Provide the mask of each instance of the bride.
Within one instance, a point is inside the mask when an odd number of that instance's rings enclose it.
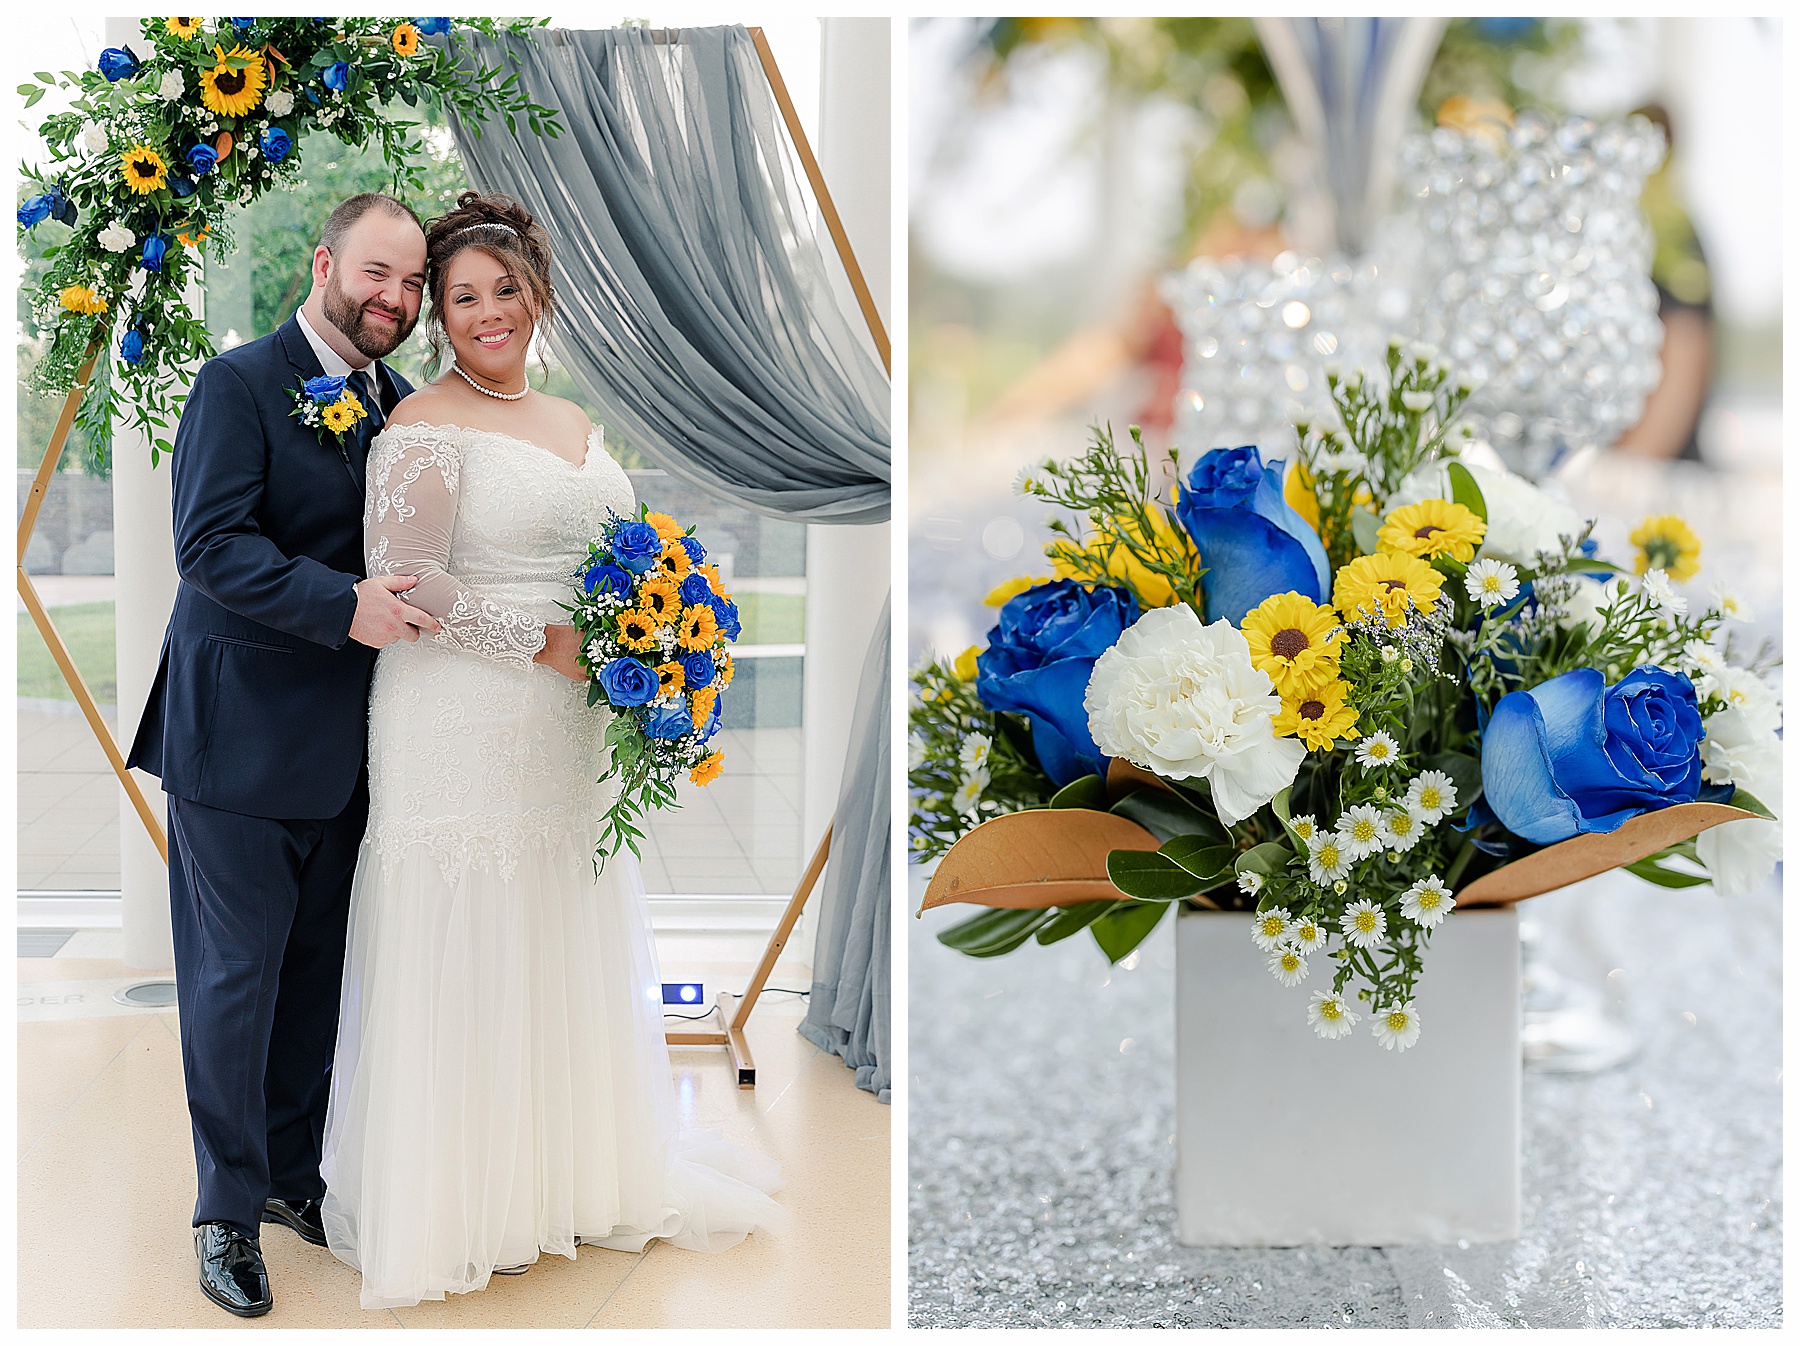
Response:
[[[399,1306],[483,1288],[492,1273],[522,1272],[544,1251],[574,1258],[579,1242],[636,1252],[654,1238],[699,1251],[726,1248],[775,1218],[776,1164],[705,1133],[680,1133],[660,1011],[660,987],[638,870],[630,855],[615,855],[593,876],[607,715],[589,708],[573,628],[557,620],[573,574],[608,513],[634,514],[633,488],[576,405],[527,388],[526,359],[533,334],[553,312],[547,241],[530,215],[511,200],[469,192],[427,231],[428,280],[434,351],[447,340],[454,362],[447,374],[400,402],[369,452],[365,522],[369,573],[417,576],[407,599],[441,620],[436,638],[387,647],[376,664],[369,707],[370,818],[354,881],[339,1030],[324,1143],[324,1223],[331,1252],[361,1272],[364,1308]]]

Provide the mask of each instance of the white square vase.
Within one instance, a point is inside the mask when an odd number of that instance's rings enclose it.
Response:
[[[1311,993],[1330,984],[1330,969],[1318,958],[1307,981],[1289,989],[1274,979],[1250,936],[1251,914],[1181,911],[1177,923],[1177,1197],[1180,1243],[1190,1246],[1382,1245],[1502,1241],[1518,1237],[1520,1201],[1520,968],[1517,912],[1509,908],[1453,912],[1431,935],[1417,997],[1422,1036],[1404,1053],[1383,1049],[1364,1015],[1351,1035],[1333,1042],[1319,1038],[1306,1021]]]

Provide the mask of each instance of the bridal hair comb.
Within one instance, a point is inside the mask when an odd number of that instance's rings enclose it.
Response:
[[[519,237],[519,231],[511,225],[498,221],[484,221],[471,224],[458,229],[448,236],[453,238],[476,230],[497,230]]]

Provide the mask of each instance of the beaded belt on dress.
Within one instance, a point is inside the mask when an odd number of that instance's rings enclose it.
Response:
[[[459,578],[471,584],[484,585],[525,582],[549,582],[572,583],[575,575],[572,571],[556,572],[534,572],[484,573],[459,572]]]

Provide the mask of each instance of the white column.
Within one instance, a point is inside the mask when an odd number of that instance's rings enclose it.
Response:
[[[113,439],[114,549],[118,726],[122,749],[127,751],[149,693],[178,582],[172,543],[171,469],[166,461],[152,470],[149,445],[142,433],[128,424],[129,407],[120,406]],[[123,961],[130,968],[162,971],[173,966],[167,870],[128,795],[120,788]],[[104,37],[109,46],[143,45],[140,19],[107,18]],[[140,771],[133,774],[161,820],[166,818],[160,782]],[[189,303],[199,301],[198,286],[190,287]]]
[[[802,859],[808,857],[835,810],[863,662],[889,586],[889,524],[864,526],[810,526],[808,532],[804,681],[805,753]],[[821,170],[885,324],[891,318],[889,73],[890,25],[888,19],[822,19],[821,89],[818,154]],[[859,326],[861,314],[850,300],[845,310]],[[831,246],[821,227],[821,245]]]

